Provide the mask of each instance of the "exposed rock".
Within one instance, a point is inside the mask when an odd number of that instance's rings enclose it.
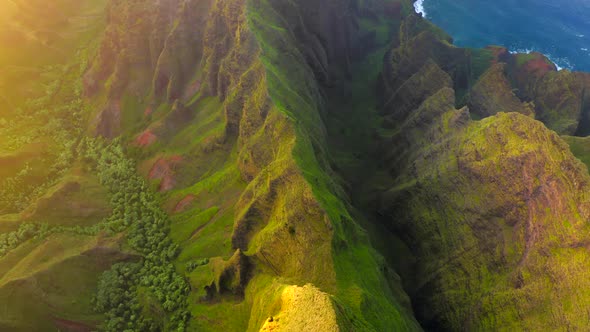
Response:
[[[242,295],[248,282],[251,265],[248,257],[244,255],[240,249],[237,249],[232,257],[225,263],[225,267],[219,273],[215,282],[215,286],[219,293],[224,294],[222,293],[228,292],[237,295]]]
[[[383,112],[386,112],[388,120],[394,123],[398,122],[409,117],[410,113],[428,97],[434,94],[445,87],[452,87],[452,81],[448,74],[441,70],[437,64],[429,59],[419,70],[402,84],[399,88],[392,93],[383,106]]]
[[[456,330],[494,330],[498,329],[527,330],[558,329],[564,325],[581,330],[589,318],[578,289],[590,282],[581,271],[590,268],[590,255],[586,247],[590,240],[590,230],[585,226],[590,215],[589,178],[587,170],[571,153],[567,145],[553,132],[537,121],[517,113],[499,113],[480,121],[471,121],[466,116],[466,109],[455,111],[452,100],[453,93],[447,88],[403,108],[415,110],[391,123],[393,134],[384,136],[381,150],[386,156],[394,183],[381,197],[381,213],[390,217],[391,227],[403,240],[415,257],[415,267],[405,279],[406,288],[412,298],[416,315],[425,328]],[[481,92],[473,108],[489,109],[492,103],[479,98],[500,98],[482,93],[490,74],[498,76],[501,65],[495,65],[496,72],[487,72],[475,87],[476,93]],[[497,105],[509,110],[520,104],[509,96]],[[506,97],[506,81],[500,77],[503,93]],[[400,80],[397,76],[384,74],[392,80]],[[544,77],[558,74],[548,71]]]
[[[561,134],[572,135],[585,135],[590,133],[590,128],[587,123],[580,123],[588,112],[588,96],[585,92],[590,85],[590,74],[586,73],[571,72],[566,70],[556,71],[555,65],[543,55],[538,53],[526,54],[514,55],[507,59],[508,65],[507,69],[508,74],[516,89],[518,95],[522,100],[534,102],[536,117],[550,128]]]
[[[148,129],[136,137],[135,143],[140,147],[147,147],[151,145],[157,141],[157,137],[152,131]]]
[[[150,180],[160,180],[159,191],[164,192],[173,189],[176,183],[175,176],[175,169],[182,162],[183,158],[180,156],[174,156],[167,158],[160,158],[155,162],[150,171],[148,176]]]
[[[481,77],[473,87],[469,94],[468,103],[470,111],[482,118],[490,116],[500,112],[517,112],[526,115],[534,116],[534,106],[529,103],[524,103],[515,95],[509,82],[504,73],[505,64],[499,63],[490,67]]]
[[[191,281],[206,289],[206,310],[223,317],[229,301],[250,316],[235,324],[243,330],[281,331],[396,330],[411,331],[420,329],[409,307],[407,297],[389,263],[373,250],[349,189],[334,169],[344,160],[330,151],[328,122],[334,110],[326,110],[328,91],[350,84],[355,61],[391,42],[379,83],[382,127],[377,114],[369,120],[379,160],[374,206],[409,250],[408,265],[413,269],[404,279],[416,313],[426,328],[457,330],[528,330],[557,329],[564,326],[583,330],[589,318],[585,308],[590,286],[584,272],[590,269],[588,218],[590,214],[589,176],[560,138],[540,122],[521,114],[533,115],[559,133],[582,134],[590,131],[586,93],[589,76],[561,71],[538,54],[512,56],[503,48],[476,50],[454,47],[450,36],[415,14],[402,21],[398,36],[389,37],[408,2],[338,0],[266,1],[262,0],[111,0],[107,26],[97,54],[84,77],[86,96],[98,113],[91,116],[91,129],[96,135],[123,140],[144,148],[158,142],[165,150],[132,149],[138,158],[151,163],[148,178],[159,181],[159,189],[179,218],[202,197],[219,202],[220,217],[211,222],[218,229],[199,228],[190,241],[220,245],[214,265],[191,270]],[[222,329],[230,325],[206,317],[197,328]],[[230,196],[223,197],[220,177],[231,172]],[[118,250],[96,246],[84,255],[119,254]],[[187,140],[200,120],[210,122],[206,132],[194,132],[195,143]],[[213,100],[217,114],[206,113],[199,106]],[[361,100],[373,108],[373,95]],[[191,165],[200,157],[207,167]],[[162,157],[169,150],[183,156]],[[486,119],[471,121],[470,112]],[[186,255],[201,255],[192,246]]]
[[[312,285],[300,286],[286,286],[281,294],[280,301],[280,310],[276,316],[271,316],[265,323],[260,330],[260,332],[300,331],[305,332],[324,331],[328,332],[335,331],[341,331],[337,319],[336,310],[329,295],[321,291]]]
[[[85,77],[86,94],[93,95],[103,88],[103,82],[110,82],[110,86],[106,86],[111,96],[121,95],[125,91],[138,95],[152,89],[156,97],[165,98],[172,101],[184,95],[183,87],[193,78],[184,74],[194,72],[201,58],[203,51],[200,41],[204,41],[203,34],[208,16],[201,13],[207,13],[212,1],[182,1],[178,0],[162,1],[153,1],[143,0],[134,2],[118,1],[111,1],[109,5],[108,25],[98,53]]]
[[[116,137],[121,134],[121,101],[115,101],[109,103],[97,116],[93,123],[91,124],[94,128],[95,135],[100,136],[111,139]]]
[[[195,196],[190,194],[189,194],[177,203],[176,207],[174,208],[174,212],[177,213],[183,212],[184,211],[188,209],[192,204],[195,199]]]

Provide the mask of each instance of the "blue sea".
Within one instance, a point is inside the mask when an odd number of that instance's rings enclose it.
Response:
[[[511,52],[527,53],[534,51],[543,53],[555,63],[559,68],[580,71],[590,71],[590,0],[442,0],[418,0],[414,5],[417,12],[421,12],[425,17],[447,31],[454,39],[456,45],[464,47],[483,47],[489,45],[499,45],[507,47]]]

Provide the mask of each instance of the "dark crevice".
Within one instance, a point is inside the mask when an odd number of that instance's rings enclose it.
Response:
[[[587,99],[589,97],[586,93],[586,87],[582,91],[581,107],[580,118],[578,126],[574,135],[581,137],[585,137],[590,135],[590,104]]]

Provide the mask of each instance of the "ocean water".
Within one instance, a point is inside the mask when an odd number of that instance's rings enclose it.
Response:
[[[590,0],[448,0],[418,0],[414,5],[417,12],[421,12],[424,16],[448,32],[454,39],[456,45],[464,47],[484,47],[488,45],[499,45],[507,47],[510,51],[526,53],[534,51],[543,53],[562,69],[590,72]]]

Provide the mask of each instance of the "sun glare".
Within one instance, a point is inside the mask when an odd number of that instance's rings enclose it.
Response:
[[[1,0],[0,3],[0,18],[5,18],[11,15],[15,12],[16,8],[16,4],[11,0]]]

